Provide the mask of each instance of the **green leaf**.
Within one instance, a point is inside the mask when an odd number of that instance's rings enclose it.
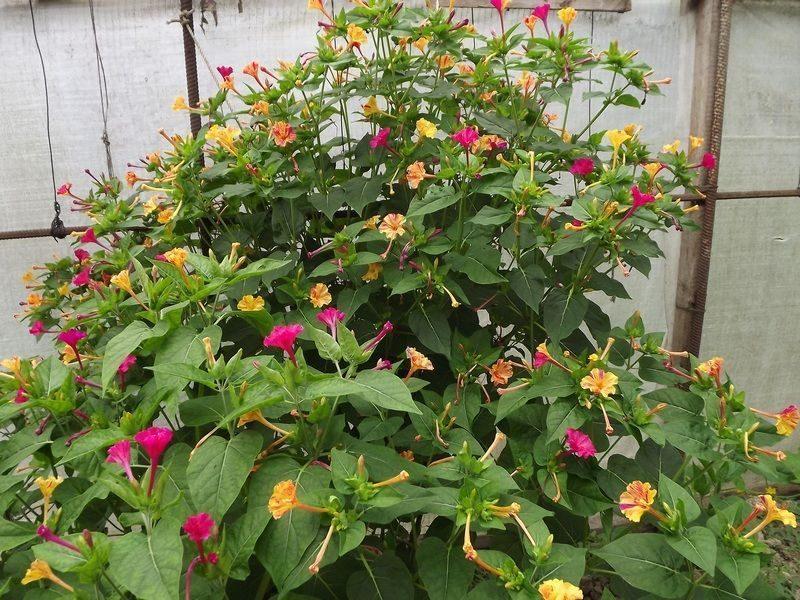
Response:
[[[459,197],[452,186],[449,185],[445,186],[430,186],[423,197],[415,196],[410,203],[406,216],[411,219],[439,211],[450,206],[458,201]]]
[[[380,194],[383,183],[383,177],[376,176],[371,178],[363,177],[357,177],[348,179],[342,186],[346,203],[356,211],[361,216],[365,207],[376,200]]]
[[[191,364],[177,363],[164,363],[147,368],[162,377],[162,384],[170,387],[174,386],[179,388],[183,387],[189,382],[196,382],[216,390],[217,384],[212,375]]]
[[[261,507],[247,512],[225,529],[225,540],[220,559],[221,568],[228,573],[232,579],[245,580],[249,574],[249,560],[254,551],[256,543],[263,532],[269,520],[268,512]]]
[[[466,594],[474,576],[474,564],[464,558],[463,550],[456,544],[446,545],[444,541],[434,537],[426,537],[419,545],[416,554],[416,560],[419,571],[419,575],[425,587],[430,600],[462,600]]]
[[[14,522],[3,519],[0,522],[0,553],[11,550],[36,538],[37,534],[36,532],[37,528],[35,524],[24,522]]]
[[[191,497],[198,510],[209,512],[218,523],[237,497],[249,474],[258,453],[262,447],[262,437],[254,432],[246,431],[228,441],[218,436],[212,436],[199,448],[191,459],[187,471],[187,476]]]
[[[685,596],[692,584],[683,571],[684,561],[681,555],[670,548],[663,535],[651,533],[625,535],[597,550],[592,552],[610,564],[613,569],[628,583],[633,587],[650,592],[664,598],[677,598]]]
[[[68,376],[70,371],[61,361],[57,356],[51,356],[39,364],[34,371],[34,377],[41,386],[43,394],[47,396],[60,388]]]
[[[508,278],[510,287],[525,304],[534,311],[538,312],[540,303],[544,294],[546,278],[544,273],[540,266],[533,263],[520,265],[520,268],[515,269],[509,273]]]
[[[677,508],[679,504],[682,504],[688,524],[695,520],[701,513],[701,509],[690,493],[686,489],[675,482],[662,473],[659,478],[658,491],[661,501],[665,502],[673,508]]]
[[[109,575],[117,584],[121,585],[142,600],[169,600],[178,598],[182,566],[183,546],[180,536],[180,522],[173,519],[162,519],[153,529],[150,537],[138,532],[129,533],[112,542],[108,569]]]
[[[118,368],[126,357],[132,353],[146,340],[163,336],[169,329],[169,322],[161,320],[151,329],[142,321],[133,321],[121,332],[109,341],[105,348],[103,360],[101,382],[104,390],[115,376]]]
[[[158,350],[153,365],[158,366],[169,363],[185,363],[197,367],[205,360],[206,356],[202,340],[208,336],[211,340],[213,352],[217,352],[222,336],[222,329],[216,325],[212,325],[198,332],[191,327],[181,327],[176,330],[172,331]],[[159,387],[174,385],[181,390],[190,381],[184,378],[178,379],[170,377],[165,371],[155,371],[155,379]]]
[[[342,353],[338,343],[328,332],[315,328],[309,328],[308,331],[313,340],[319,354],[324,359],[332,361],[339,361],[342,357]]]
[[[666,541],[671,547],[694,564],[713,576],[715,571],[717,550],[717,540],[712,531],[702,526],[695,526],[683,531],[680,536],[667,536]]]
[[[749,587],[759,574],[760,568],[760,559],[758,555],[747,553],[742,553],[720,546],[717,553],[716,564],[721,573],[732,582],[737,593],[741,594]]]
[[[96,429],[91,431],[85,435],[78,437],[69,447],[66,453],[58,463],[58,466],[86,456],[108,447],[126,437],[118,427],[106,429]]]
[[[690,414],[695,415],[699,415],[705,406],[702,398],[694,393],[676,388],[662,388],[642,395],[643,399],[647,400],[656,404],[663,403]]]
[[[558,400],[549,407],[546,422],[549,434],[547,440],[550,442],[563,436],[567,428],[572,428],[577,429],[587,420],[587,412],[573,399],[566,400]]]
[[[573,293],[561,288],[555,288],[542,303],[542,317],[545,328],[552,341],[556,343],[565,338],[580,326],[587,311],[588,307],[587,299],[579,293]]]
[[[411,395],[406,385],[399,377],[388,371],[379,371],[367,370],[359,373],[355,379],[346,379],[334,376],[314,382],[306,390],[306,398],[317,398],[323,396],[341,396],[356,395],[375,406],[386,409],[420,414],[419,410],[412,400]]]
[[[427,349],[445,356],[450,357],[451,339],[451,330],[446,318],[440,310],[432,310],[425,306],[419,306],[409,314],[408,320],[411,330]]]
[[[445,260],[454,270],[464,274],[472,281],[477,284],[490,285],[502,283],[507,280],[498,274],[500,262],[500,253],[489,248],[480,249],[480,256],[476,256],[475,252],[464,255],[453,253],[447,255]]]
[[[367,561],[365,570],[357,571],[350,576],[347,582],[347,598],[355,600],[411,600],[414,596],[414,589],[410,573],[402,560],[389,552],[385,552],[375,560]]]

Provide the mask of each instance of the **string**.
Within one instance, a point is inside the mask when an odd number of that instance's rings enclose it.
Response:
[[[51,223],[50,232],[55,239],[61,239],[65,238],[67,234],[66,229],[60,217],[61,209],[58,201],[56,184],[50,120],[50,106],[48,84],[46,70],[42,51],[39,43],[32,0],[28,0],[31,18],[33,35],[41,67],[43,79],[45,98],[46,120],[46,127],[53,195],[53,206],[55,215]]]
[[[109,99],[107,82],[105,69],[99,46],[94,9],[94,0],[89,0],[89,6],[91,23],[93,32],[97,66],[98,82],[101,106],[101,112],[103,120],[103,132],[101,140],[103,141],[105,147],[108,173],[110,177],[114,177],[113,162],[110,147],[110,140],[108,134],[108,121]]]

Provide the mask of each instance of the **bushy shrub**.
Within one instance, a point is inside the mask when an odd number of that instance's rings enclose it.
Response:
[[[758,575],[769,554],[759,534],[773,520],[796,527],[795,516],[779,506],[764,486],[798,481],[798,458],[767,448],[796,428],[799,410],[792,406],[775,415],[754,411],[725,375],[721,357],[704,361],[664,348],[663,333],[647,332],[638,312],[616,327],[602,310],[608,299],[629,298],[623,281],[631,268],[646,275],[660,252],[652,233],[692,226],[676,194],[693,189],[699,169],[715,167],[698,137],[651,152],[635,124],[607,131],[592,128],[609,106],[638,107],[661,90],[649,67],[615,43],[597,52],[570,29],[577,12],[539,7],[522,23],[506,23],[505,1],[496,0],[498,33],[484,35],[446,9],[408,9],[389,0],[357,0],[355,9],[332,16],[321,0],[309,1],[321,24],[316,50],[271,70],[252,62],[240,74],[221,66],[222,88],[197,108],[178,98],[173,108],[201,113],[204,125],[198,137],[163,134],[166,149],[150,154],[121,181],[97,176],[86,193],[65,184],[58,192],[93,221],[70,255],[32,271],[25,311],[31,334],[53,343],[59,355],[3,361],[0,458],[2,590],[12,597],[175,598],[524,599],[621,598],[766,598],[774,595]],[[590,97],[595,111],[587,123],[565,126]]]

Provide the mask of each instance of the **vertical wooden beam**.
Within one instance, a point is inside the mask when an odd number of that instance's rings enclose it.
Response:
[[[707,150],[715,155],[719,161],[721,147],[730,35],[731,0],[700,0],[695,3],[696,19],[696,39],[694,69],[694,92],[692,102],[691,129],[695,136],[701,132],[707,143]],[[675,312],[670,345],[676,349],[685,349],[697,356],[700,352],[708,285],[718,182],[718,164],[716,169],[704,174],[699,188],[707,197],[694,217],[700,228],[700,232],[684,232],[681,237]]]
[[[199,103],[199,86],[198,79],[196,51],[193,38],[194,28],[193,0],[180,0],[180,20],[182,27],[188,102],[190,107],[197,107]],[[196,136],[200,129],[201,125],[200,115],[193,112],[189,114],[192,134]]]

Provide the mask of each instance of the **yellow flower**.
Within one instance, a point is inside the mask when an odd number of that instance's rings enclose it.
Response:
[[[790,405],[777,414],[776,429],[778,434],[788,436],[792,434],[800,421],[800,409],[795,405]]]
[[[257,114],[267,116],[270,114],[270,105],[267,101],[259,100],[252,105],[251,110],[252,114]]]
[[[633,481],[627,485],[626,490],[621,493],[619,500],[619,507],[622,513],[632,522],[639,522],[642,516],[645,512],[649,512],[657,494],[656,490],[652,489],[651,484],[638,481]]]
[[[577,16],[577,11],[572,7],[567,7],[560,9],[557,13],[558,18],[562,21],[568,29]]]
[[[627,124],[624,128],[625,133],[634,138],[641,130],[643,128],[639,125],[632,123],[631,124]]]
[[[681,144],[680,140],[676,139],[672,144],[667,144],[662,147],[662,153],[668,153],[677,154],[678,151]]]
[[[311,287],[308,297],[311,303],[315,308],[321,308],[331,303],[332,299],[328,286],[323,283],[318,283]]]
[[[652,162],[644,165],[643,168],[650,176],[651,179],[654,179],[657,174],[663,167],[661,163],[657,162]]]
[[[412,347],[408,347],[406,350],[406,354],[410,362],[409,370],[405,378],[406,379],[410,378],[416,371],[423,370],[434,370],[434,367],[431,361],[423,354]]]
[[[363,228],[369,230],[376,230],[379,217],[376,215],[371,217],[364,222]]]
[[[377,280],[379,277],[383,269],[382,265],[378,263],[373,263],[368,266],[366,273],[361,277],[362,280],[367,282]]]
[[[528,96],[535,87],[538,81],[535,75],[528,71],[525,71],[520,74],[515,83],[523,92],[524,95]]]
[[[581,589],[568,582],[558,579],[549,579],[541,584],[538,589],[539,593],[543,600],[582,600],[584,596]]]
[[[438,67],[441,71],[445,72],[451,70],[455,64],[455,61],[453,57],[447,54],[439,56],[435,59]]]
[[[239,419],[237,423],[237,427],[242,427],[248,423],[253,422],[258,422],[266,426],[269,426],[269,424],[264,417],[261,410],[257,409],[248,412],[242,415]]]
[[[366,117],[370,117],[377,114],[380,114],[384,111],[381,111],[378,105],[376,96],[372,95],[362,106],[363,112]]]
[[[703,146],[704,142],[704,138],[699,136],[695,136],[689,135],[690,145],[690,150],[694,150]]]
[[[265,305],[265,301],[262,297],[250,295],[249,294],[242,297],[237,304],[238,310],[245,312],[251,312],[263,310]]]
[[[156,200],[157,196],[151,196],[146,202],[142,204],[144,215],[149,215],[159,209],[160,205]]]
[[[157,217],[157,222],[161,224],[167,224],[173,219],[174,215],[174,208],[168,207],[159,211]]]
[[[317,10],[324,13],[324,8],[322,0],[308,0],[307,7],[310,10]]]
[[[24,585],[36,581],[45,579],[49,580],[70,592],[74,592],[74,588],[66,583],[54,574],[48,563],[40,559],[34,559],[27,570],[25,575],[21,582]]]
[[[713,378],[716,378],[720,376],[724,362],[723,357],[714,357],[700,364],[696,368],[696,370],[703,374]]]
[[[756,504],[756,508],[765,513],[764,519],[749,532],[742,537],[749,538],[763,530],[769,524],[775,521],[779,521],[784,525],[796,528],[797,524],[796,516],[788,510],[777,506],[771,495],[765,494],[760,496]]]
[[[420,138],[421,139],[426,138],[434,138],[438,130],[435,124],[423,118],[419,118],[416,123],[416,130]]]
[[[167,261],[180,269],[184,267],[186,260],[188,256],[188,251],[182,248],[174,248],[164,253],[164,257]]]
[[[69,295],[70,293],[69,287],[69,283],[65,282],[57,288],[57,290],[60,296],[65,297]]]
[[[272,494],[268,502],[268,508],[274,519],[280,519],[286,513],[290,511],[299,504],[296,494],[296,486],[292,480],[287,480],[278,483],[274,486]]]
[[[623,143],[624,143],[632,137],[623,130],[614,129],[612,130],[608,130],[605,135],[613,147],[615,152],[617,152]]]
[[[52,476],[46,477],[48,478],[38,477],[35,482],[41,493],[44,499],[49,500],[57,487],[62,483],[63,479]]]
[[[378,229],[382,233],[390,240],[393,240],[404,235],[406,232],[404,226],[406,219],[404,215],[397,213],[390,213],[384,217]]]
[[[32,293],[27,296],[27,305],[32,308],[37,308],[41,306],[43,302],[43,298],[40,294]]]
[[[210,142],[214,142],[220,146],[235,154],[234,142],[242,135],[240,130],[232,126],[223,127],[214,123],[205,134],[205,139]]]
[[[35,278],[34,274],[30,271],[28,271],[23,274],[22,278],[22,282],[28,284],[28,283],[32,283],[35,279]]]
[[[419,51],[424,53],[429,41],[426,37],[420,37],[419,39],[413,42],[413,44]]]
[[[15,373],[19,372],[21,367],[21,360],[19,356],[14,356],[14,357],[7,359],[0,360],[0,366],[9,371]]]
[[[594,394],[602,397],[607,398],[616,392],[616,385],[618,382],[618,377],[614,374],[595,367],[581,380],[580,384],[581,388],[588,390]]]
[[[406,173],[406,178],[411,189],[417,189],[426,176],[425,165],[422,161],[417,161],[408,166]]]
[[[349,23],[347,30],[347,38],[349,46],[360,46],[367,42],[367,37],[366,33],[363,28],[353,23]]]
[[[175,111],[188,110],[189,108],[184,97],[182,96],[177,96],[174,100],[172,106],[172,110]]]
[[[121,271],[117,274],[111,277],[110,283],[120,289],[129,293],[132,293],[132,286],[129,275],[129,271],[127,269]]]
[[[65,346],[62,350],[62,363],[68,365],[78,359],[75,352],[71,346]]]

